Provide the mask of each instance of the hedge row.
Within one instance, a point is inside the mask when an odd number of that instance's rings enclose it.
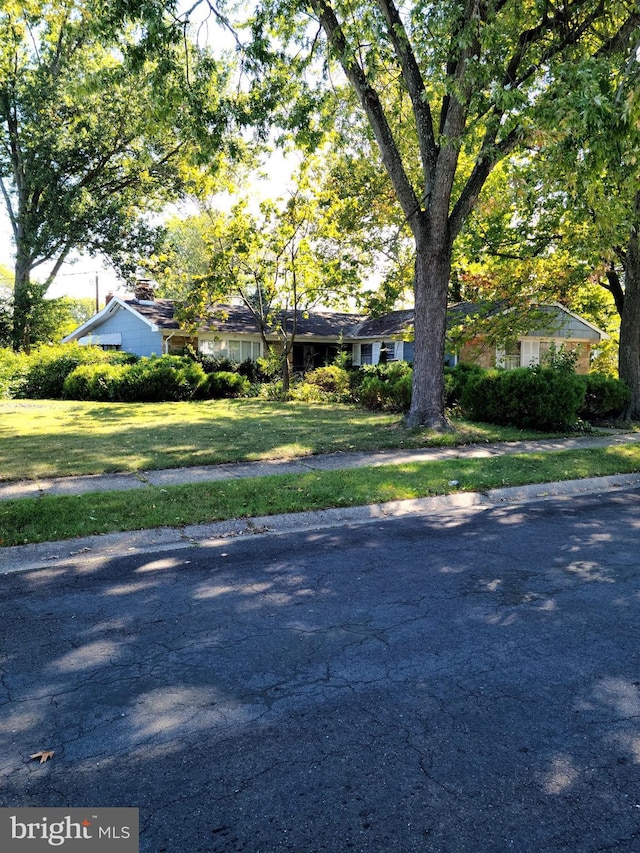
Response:
[[[630,398],[630,390],[625,383],[602,374],[578,375],[568,370],[551,366],[536,366],[507,371],[501,370],[461,370],[449,383],[451,395],[457,394],[456,402],[464,416],[472,420],[548,431],[568,429],[581,420],[594,421],[621,417]]]
[[[126,354],[70,344],[56,347],[42,347],[28,356],[0,349],[0,397],[61,398],[97,401],[134,402],[158,402],[243,396],[257,392],[250,380],[261,367],[245,365],[242,372],[233,364],[174,356],[139,358]],[[550,365],[511,370],[484,370],[478,367],[462,365],[445,370],[445,405],[468,419],[545,430],[568,429],[580,419],[590,421],[621,416],[630,397],[630,391],[624,383],[601,374],[578,376],[566,362],[558,360]],[[290,396],[303,401],[352,402],[374,410],[406,412],[411,404],[412,367],[403,361],[357,369],[346,369],[336,364],[312,370],[293,388]],[[262,385],[262,393],[268,397],[272,392],[277,399],[277,388],[273,385]]]
[[[0,350],[0,397],[12,397],[42,399],[62,398],[103,402],[160,402],[240,396],[248,392],[250,385],[248,379],[236,373],[219,371],[206,374],[202,366],[188,357],[169,356],[142,358],[119,352],[106,352],[96,347],[86,347],[70,344],[56,347],[41,347],[30,355],[15,354],[10,350]]]

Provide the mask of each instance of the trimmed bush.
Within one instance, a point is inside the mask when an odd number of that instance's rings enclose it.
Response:
[[[76,343],[52,346],[44,345],[32,351],[28,358],[28,368],[23,385],[20,390],[20,396],[37,399],[57,399],[62,397],[64,384],[67,377],[75,368],[82,364],[130,363],[137,360],[136,356],[126,353],[110,351],[105,351],[98,347],[82,346]]]
[[[449,409],[459,406],[465,386],[472,377],[482,375],[486,372],[484,369],[477,365],[472,365],[464,363],[460,363],[454,367],[445,367],[444,374],[445,406]]]
[[[463,389],[461,403],[463,414],[472,420],[550,431],[568,429],[578,421],[578,412],[584,399],[585,385],[582,378],[567,370],[541,366],[506,371],[494,370],[471,376]]]
[[[6,348],[0,348],[0,399],[9,399],[14,397],[23,396],[22,391],[26,381],[26,377],[28,370],[28,356],[21,353],[15,353],[12,349]]]
[[[584,402],[579,411],[580,417],[587,421],[608,419],[620,417],[631,397],[631,391],[625,382],[601,373],[590,373],[582,378],[586,385]]]
[[[63,387],[63,396],[67,399],[101,402],[119,401],[120,386],[131,366],[120,364],[85,364],[77,367],[66,377]]]
[[[185,356],[161,356],[141,359],[127,370],[118,381],[118,400],[125,402],[157,402],[190,400],[206,396],[206,388],[207,378],[200,364]]]
[[[250,390],[251,384],[247,378],[236,372],[224,371],[210,373],[206,378],[206,382],[204,392],[204,396],[215,399],[229,398],[247,395]]]

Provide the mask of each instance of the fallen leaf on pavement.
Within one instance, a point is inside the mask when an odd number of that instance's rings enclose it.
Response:
[[[32,759],[40,759],[40,764],[44,763],[53,757],[55,751],[51,750],[47,751],[41,750],[29,756]]]

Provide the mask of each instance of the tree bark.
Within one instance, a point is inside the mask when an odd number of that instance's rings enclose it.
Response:
[[[28,353],[30,349],[31,339],[31,319],[34,300],[31,289],[30,266],[28,261],[20,250],[20,244],[18,243],[14,272],[14,297],[12,339],[13,348],[16,352],[22,350]]]
[[[416,234],[416,247],[414,289],[414,364],[411,407],[405,420],[407,426],[413,428],[421,426],[441,431],[448,431],[452,428],[444,413],[444,366],[448,287],[451,268],[451,246],[449,240],[438,243],[430,236],[428,224],[424,223],[421,228],[422,234]]]
[[[619,377],[630,387],[632,396],[625,412],[627,418],[640,420],[640,240],[638,231],[640,224],[640,191],[635,197],[634,223],[630,234],[625,267],[625,287],[623,308],[621,316],[619,354]]]

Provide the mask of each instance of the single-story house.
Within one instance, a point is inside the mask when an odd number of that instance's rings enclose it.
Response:
[[[226,357],[233,361],[255,360],[264,355],[264,345],[258,324],[246,306],[237,304],[216,306],[194,333],[182,328],[176,316],[173,300],[155,298],[146,288],[131,300],[109,295],[103,308],[62,340],[148,356],[182,352],[188,345],[206,355]],[[298,316],[292,359],[293,370],[306,370],[331,362],[340,349],[350,351],[354,365],[376,364],[382,361],[413,360],[413,309],[392,311],[377,318],[356,314],[322,311],[314,311]],[[550,318],[541,328],[524,333],[506,349],[488,345],[481,334],[448,354],[447,363],[454,364],[461,361],[508,368],[538,364],[552,346],[578,349],[578,372],[588,372],[591,351],[608,335],[558,303],[537,309]],[[449,307],[449,322],[459,324],[474,313],[469,303],[457,303]],[[279,334],[275,330],[267,332],[266,339],[277,347]]]

